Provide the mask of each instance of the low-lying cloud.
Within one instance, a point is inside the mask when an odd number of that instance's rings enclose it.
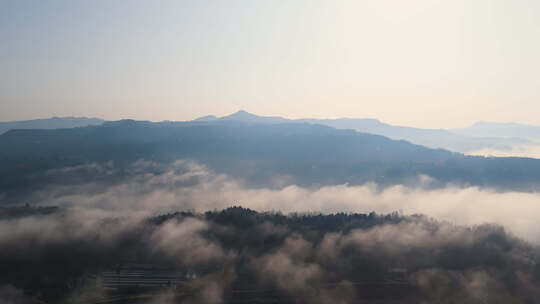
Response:
[[[540,158],[540,146],[536,145],[527,145],[523,146],[514,146],[508,150],[486,149],[477,150],[466,153],[466,154],[471,155],[490,157],[519,157],[536,158]]]
[[[390,269],[405,269],[408,277],[391,286],[394,299],[400,297],[400,292],[423,303],[533,303],[540,293],[537,284],[540,278],[539,257],[535,249],[515,236],[540,244],[540,223],[535,219],[540,210],[540,195],[534,193],[498,192],[473,187],[463,188],[450,185],[445,188],[426,190],[433,179],[427,176],[418,176],[418,187],[396,186],[382,189],[373,184],[359,186],[341,185],[307,188],[284,184],[279,188],[250,188],[242,180],[215,173],[200,164],[188,161],[178,161],[169,165],[139,160],[120,173],[113,163],[88,165],[52,170],[47,173],[61,180],[72,180],[71,184],[50,186],[33,194],[31,203],[60,206],[58,212],[0,219],[0,272],[7,274],[0,281],[0,293],[22,302],[28,300],[20,288],[34,290],[55,282],[48,290],[56,291],[73,302],[103,297],[106,292],[98,288],[87,288],[77,291],[65,287],[86,274],[96,273],[129,259],[199,272],[199,278],[188,282],[183,294],[169,290],[155,296],[149,303],[223,303],[234,297],[242,298],[243,292],[272,297],[288,297],[298,303],[354,303],[357,298],[385,297],[386,288],[378,291],[363,282],[373,280],[386,281]],[[110,183],[90,178],[94,175],[124,175],[122,180]],[[262,214],[240,208],[218,211],[234,204],[260,211],[278,211]],[[46,299],[60,299],[59,294],[43,294]],[[422,213],[438,219],[403,215]],[[364,214],[317,216],[339,212]],[[388,216],[368,215],[373,211],[384,214],[401,211]],[[166,214],[171,211],[194,211]]]
[[[108,185],[98,181],[66,186],[54,186],[34,194],[34,201],[44,205],[57,205],[76,210],[80,210],[99,218],[105,216],[129,216],[142,218],[149,215],[179,210],[205,211],[239,205],[259,211],[302,212],[368,212],[387,213],[399,210],[405,214],[419,213],[461,225],[476,225],[486,223],[497,223],[503,225],[516,234],[532,242],[540,242],[540,223],[535,215],[540,214],[540,194],[520,192],[500,192],[474,187],[461,187],[449,185],[442,189],[426,189],[427,187],[408,187],[401,185],[380,189],[374,183],[360,186],[340,185],[306,188],[295,185],[285,185],[280,188],[250,188],[243,181],[223,174],[215,174],[204,166],[188,161],[178,161],[170,165],[165,165],[140,160],[129,168],[126,179],[119,183]],[[114,165],[107,163],[107,169],[94,164],[87,168],[65,169],[70,175],[79,170],[97,170],[101,172],[105,170],[114,170]],[[417,184],[428,185],[434,181],[428,176],[419,176]]]

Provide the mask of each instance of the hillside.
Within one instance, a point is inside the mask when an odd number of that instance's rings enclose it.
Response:
[[[418,186],[420,176],[429,176],[433,178],[428,185],[419,184],[423,187],[441,187],[451,183],[457,185],[468,185],[506,190],[535,191],[540,189],[540,160],[523,158],[495,158],[473,157],[438,149],[432,149],[402,141],[392,140],[383,136],[361,133],[351,130],[339,130],[325,126],[305,123],[256,124],[233,121],[194,122],[172,123],[155,123],[126,120],[107,123],[100,126],[52,130],[12,130],[0,136],[0,174],[4,177],[0,183],[0,200],[13,202],[31,188],[35,190],[50,184],[72,181],[58,181],[50,174],[51,170],[84,164],[113,162],[115,166],[122,168],[142,159],[165,163],[181,159],[190,159],[208,166],[211,170],[245,180],[247,184],[256,187],[268,187],[274,180],[286,177],[290,183],[306,186],[315,185],[358,184],[373,182],[383,187],[399,184]],[[74,180],[122,179],[118,176],[77,176]]]

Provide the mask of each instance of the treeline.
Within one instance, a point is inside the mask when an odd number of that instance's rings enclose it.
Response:
[[[341,302],[352,303],[360,299],[399,299],[407,303],[422,301],[429,303],[477,303],[487,299],[489,303],[534,303],[539,291],[540,268],[536,248],[507,233],[503,227],[488,224],[472,227],[462,227],[434,220],[421,215],[340,213],[332,214],[283,214],[279,212],[258,212],[240,207],[204,212],[173,212],[136,221],[128,214],[120,218],[94,219],[92,213],[75,215],[53,208],[23,206],[11,209],[9,218],[4,217],[0,222],[0,285],[12,285],[51,303],[73,302],[75,282],[82,282],[81,278],[114,268],[126,261],[159,265],[165,268],[187,270],[198,274],[198,278],[190,283],[197,294],[200,303],[214,303],[203,296],[208,286],[219,289],[220,301],[227,303],[246,298],[246,294],[234,291],[265,291],[265,296],[255,293],[256,297],[287,299],[288,303],[313,303],[314,296],[328,300],[319,303]],[[476,283],[475,292],[469,287]]]

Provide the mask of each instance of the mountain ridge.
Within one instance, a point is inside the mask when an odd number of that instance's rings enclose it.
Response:
[[[513,151],[517,152],[540,149],[540,127],[515,123],[499,123],[479,121],[468,127],[459,129],[425,129],[406,126],[392,125],[373,118],[351,118],[317,119],[312,118],[290,119],[278,116],[261,116],[242,110],[220,117],[213,115],[208,115],[189,121],[162,121],[170,125],[203,124],[241,123],[256,124],[277,124],[298,123],[319,124],[338,129],[351,129],[360,132],[381,135],[392,139],[408,141],[412,143],[436,149],[440,148],[456,152],[471,154],[482,153],[512,155]],[[38,119],[26,121],[0,122],[0,135],[11,129],[49,129],[79,127],[90,125],[110,124],[100,118],[72,117],[51,117],[53,118]],[[112,121],[113,124],[126,123],[133,120]]]
[[[302,118],[300,119],[289,119],[277,116],[260,116],[241,110],[232,114],[221,117],[215,117],[211,122],[217,123],[226,121],[230,121],[256,123],[303,123],[320,124],[332,127],[338,129],[352,129],[360,132],[381,135],[392,139],[401,140],[406,140],[412,143],[422,145],[431,148],[437,149],[439,148],[462,153],[469,153],[481,150],[510,151],[517,149],[524,149],[534,146],[540,146],[540,127],[538,130],[538,137],[528,136],[524,138],[517,136],[500,137],[492,134],[502,134],[502,132],[491,132],[487,131],[480,133],[473,128],[478,128],[478,123],[470,127],[461,129],[427,129],[396,125],[392,125],[373,118],[347,118],[325,119]],[[517,124],[524,128],[535,128],[534,126],[524,125]],[[536,129],[527,133],[536,134]]]
[[[433,149],[401,140],[395,140],[379,135],[358,132],[350,129],[336,129],[325,125],[293,122],[277,124],[264,124],[224,121],[216,123],[179,122],[175,123],[124,120],[95,126],[47,130],[12,130],[0,136],[0,197],[0,201],[20,201],[31,188],[50,187],[51,183],[71,183],[70,179],[56,181],[49,173],[84,165],[114,163],[120,170],[117,176],[108,176],[106,171],[76,177],[92,181],[121,179],[134,162],[147,161],[169,164],[179,160],[189,160],[202,164],[214,172],[237,178],[254,187],[266,187],[283,178],[296,185],[309,187],[313,186],[373,183],[381,187],[400,185],[419,187],[472,186],[483,187],[500,191],[540,191],[540,159],[526,158],[469,156],[440,149]],[[419,182],[420,176],[429,176],[433,182],[426,184]]]
[[[57,117],[56,116],[49,118],[41,118],[29,120],[8,121],[4,122],[0,122],[0,135],[10,130],[17,129],[54,129],[65,128],[82,127],[92,125],[98,125],[102,124],[106,121],[100,118],[82,117],[75,117],[71,116],[65,117]]]

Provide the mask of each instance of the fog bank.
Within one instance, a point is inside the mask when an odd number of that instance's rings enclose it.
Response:
[[[340,185],[306,188],[287,183],[286,175],[275,183],[284,185],[279,188],[249,188],[242,180],[233,178],[224,174],[217,174],[202,165],[188,161],[178,161],[169,166],[140,160],[131,166],[129,175],[123,182],[112,185],[102,184],[99,181],[66,186],[57,186],[35,193],[33,200],[41,205],[57,205],[74,210],[79,210],[97,217],[110,216],[120,216],[143,217],[170,211],[185,210],[203,211],[224,208],[235,205],[240,205],[258,211],[265,211],[330,213],[334,212],[385,213],[400,211],[405,214],[414,214],[419,213],[460,225],[476,225],[486,223],[495,223],[503,225],[516,235],[536,243],[540,243],[540,225],[536,215],[540,213],[540,193],[500,192],[474,187],[461,187],[450,185],[443,189],[429,189],[429,184],[436,182],[428,176],[419,176],[416,182],[418,187],[395,186],[381,190],[374,183],[360,186]],[[50,174],[77,174],[77,170],[82,170],[87,174],[88,170],[114,170],[114,165],[110,164],[104,166],[93,164],[86,167],[70,168],[52,172]]]

